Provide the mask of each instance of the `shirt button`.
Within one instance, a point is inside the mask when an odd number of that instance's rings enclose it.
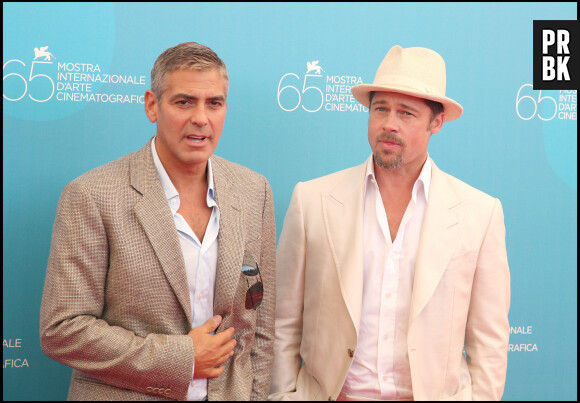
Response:
[[[387,380],[387,376],[385,374],[383,377],[384,382],[385,381]]]
[[[389,298],[391,295],[388,291],[385,295],[385,298]]]
[[[172,199],[171,202],[174,206],[177,202],[177,200],[176,199]]]

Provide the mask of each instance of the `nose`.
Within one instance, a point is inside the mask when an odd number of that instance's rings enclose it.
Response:
[[[389,112],[384,118],[382,127],[385,132],[398,132],[398,121],[396,113],[392,112]]]
[[[190,122],[195,125],[201,127],[202,127],[208,124],[208,119],[204,103],[200,103],[191,109],[191,113]]]

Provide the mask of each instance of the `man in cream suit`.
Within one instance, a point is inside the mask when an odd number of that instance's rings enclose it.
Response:
[[[264,177],[246,168],[212,155],[219,141],[226,115],[228,80],[225,64],[210,48],[189,41],[166,50],[156,61],[152,71],[151,88],[145,95],[145,111],[150,121],[157,124],[157,135],[141,149],[82,175],[66,186],[59,201],[41,309],[40,332],[42,350],[50,357],[74,369],[68,396],[70,400],[266,400],[269,390],[274,332],[275,296],[275,224],[271,188]]]
[[[277,299],[273,373],[269,399],[278,400],[499,400],[503,394],[506,372],[509,329],[510,278],[506,253],[504,218],[500,201],[439,170],[427,153],[430,136],[440,131],[444,123],[459,118],[463,107],[445,95],[446,80],[445,63],[439,54],[429,49],[395,47],[389,51],[378,69],[373,84],[354,85],[352,92],[356,99],[369,108],[368,138],[373,154],[359,166],[296,185],[285,220],[277,251]]]

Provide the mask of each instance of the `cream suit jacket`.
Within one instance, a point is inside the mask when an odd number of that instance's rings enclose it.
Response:
[[[508,318],[510,295],[510,279],[506,251],[503,212],[499,201],[441,171],[433,164],[429,198],[420,238],[413,286],[407,339],[414,400],[467,400],[476,399],[499,400],[503,392],[506,374],[509,331]],[[361,315],[363,280],[363,220],[365,164],[297,185],[294,190],[277,249],[277,305],[275,354],[270,400],[334,400],[339,395],[355,353]]]
[[[84,174],[66,186],[60,199],[54,227],[41,310],[40,325],[41,347],[46,355],[74,369],[69,392],[69,400],[185,400],[193,369],[195,347],[188,333],[192,327],[190,299],[184,261],[173,217],[154,165],[149,141],[142,149]],[[217,332],[234,325],[237,344],[222,376],[208,381],[208,400],[232,400],[267,399],[271,373],[275,304],[275,223],[271,188],[264,177],[248,169],[212,155],[215,195],[220,214],[217,270],[213,313],[224,316]],[[240,269],[249,255],[258,265],[264,285],[264,296],[261,305],[255,310],[245,308],[245,295],[249,284]]]

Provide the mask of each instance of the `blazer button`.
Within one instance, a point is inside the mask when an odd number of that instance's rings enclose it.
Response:
[[[351,359],[354,355],[354,351],[352,349],[348,349],[348,355]]]

